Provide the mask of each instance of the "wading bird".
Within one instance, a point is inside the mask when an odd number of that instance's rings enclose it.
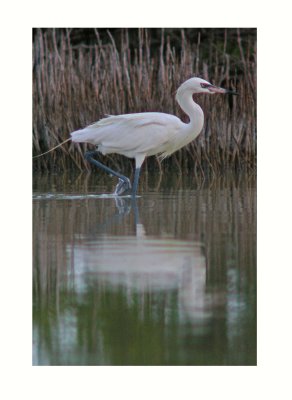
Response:
[[[86,142],[97,146],[97,150],[85,152],[85,157],[89,162],[104,170],[111,175],[116,176],[119,180],[114,193],[116,196],[132,189],[131,193],[134,198],[136,196],[141,167],[146,157],[154,155],[158,155],[163,159],[186,145],[195,139],[200,133],[203,127],[204,119],[204,114],[200,106],[193,101],[193,94],[198,93],[224,93],[236,94],[235,92],[215,86],[200,78],[194,77],[184,82],[178,89],[176,95],[176,99],[181,108],[189,117],[189,123],[184,123],[176,116],[169,114],[157,112],[151,112],[127,114],[106,117],[84,128],[71,133],[71,140],[77,143]],[[99,152],[104,155],[112,153],[120,154],[135,159],[135,171],[133,185],[127,177],[111,169],[95,159],[94,156]]]

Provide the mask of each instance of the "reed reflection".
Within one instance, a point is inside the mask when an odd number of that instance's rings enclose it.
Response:
[[[34,269],[33,273],[34,327],[34,365],[255,365],[256,314],[255,222],[255,199],[253,186],[244,181],[217,181],[199,188],[183,183],[175,190],[161,186],[159,193],[150,187],[135,203],[129,198],[105,198],[94,195],[97,191],[96,181],[89,182],[88,191],[83,187],[68,185],[56,176],[51,184],[46,178],[36,193],[33,210]],[[100,185],[97,192],[104,193],[106,188]]]

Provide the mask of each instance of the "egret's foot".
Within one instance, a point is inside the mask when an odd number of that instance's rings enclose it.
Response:
[[[119,178],[119,180],[118,184],[117,184],[115,189],[114,194],[115,195],[119,196],[120,195],[127,191],[130,191],[131,189],[131,183],[129,179],[127,177],[126,180],[122,179]]]

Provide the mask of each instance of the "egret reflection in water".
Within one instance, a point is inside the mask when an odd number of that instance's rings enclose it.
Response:
[[[99,287],[107,285],[113,289],[120,287],[125,288],[129,296],[135,294],[156,293],[177,290],[179,302],[179,318],[193,321],[202,320],[208,316],[207,307],[207,299],[205,290],[206,282],[206,259],[203,253],[203,245],[198,242],[187,240],[179,240],[169,237],[155,237],[147,236],[144,226],[139,220],[138,206],[135,200],[116,198],[115,201],[118,212],[108,221],[96,228],[105,232],[101,235],[95,236],[92,231],[90,235],[85,235],[72,245],[68,244],[67,251],[74,261],[74,268],[70,270],[70,275],[74,282],[75,290],[82,293],[95,285]],[[106,234],[106,227],[114,221],[118,224],[122,224],[124,216],[134,212],[136,235],[123,236]]]
[[[194,185],[178,187],[174,190],[163,187],[158,191],[153,185],[134,201],[129,197],[118,197],[110,195],[96,195],[96,191],[104,193],[108,187],[92,178],[86,186],[65,179],[56,175],[49,180],[45,177],[35,182],[33,217],[34,258],[33,283],[33,323],[33,365],[256,365],[256,274],[255,241],[255,191],[250,182],[219,181],[214,185],[199,188]]]

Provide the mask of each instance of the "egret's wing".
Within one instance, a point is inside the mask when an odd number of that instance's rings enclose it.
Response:
[[[142,114],[129,114],[112,118],[110,118],[120,132],[114,135],[109,134],[102,143],[103,149],[106,145],[109,148],[113,147],[116,152],[120,152],[133,158],[138,152],[147,155],[152,155],[164,152],[171,147],[173,143],[182,122],[176,117],[168,114],[158,113],[144,113]]]
[[[133,158],[138,153],[142,153],[146,155],[151,155],[170,151],[178,131],[181,127],[182,122],[176,117],[170,114],[158,113],[140,113],[136,114],[127,114],[115,116],[110,116],[102,119],[84,129],[72,133],[72,141],[87,142],[99,145],[99,150],[105,154],[114,152],[126,155]]]

